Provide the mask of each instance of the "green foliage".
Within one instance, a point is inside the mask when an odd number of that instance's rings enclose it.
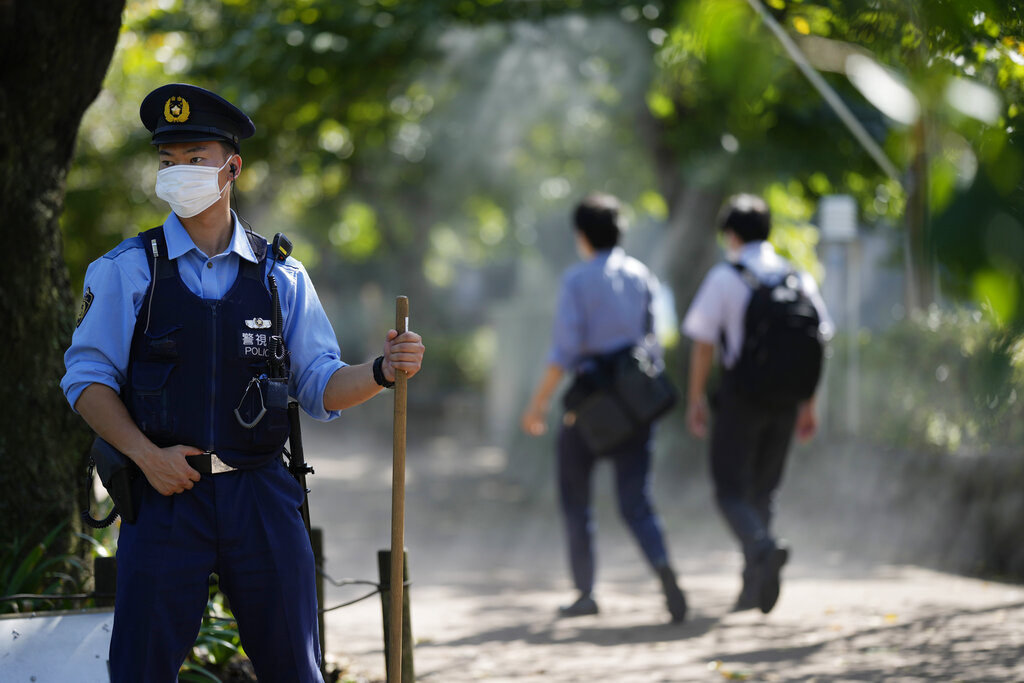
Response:
[[[558,228],[566,227],[570,203],[589,189],[612,189],[629,202],[643,195],[636,209],[640,218],[666,207],[652,198],[653,176],[634,121],[649,69],[651,44],[643,34],[658,12],[635,10],[624,23],[618,3],[421,2],[229,2],[135,0],[128,5],[119,48],[102,94],[85,119],[68,184],[67,210],[62,221],[75,288],[80,288],[86,264],[123,238],[160,222],[168,209],[151,195],[156,159],[138,120],[137,104],[152,87],[168,81],[185,81],[212,88],[238,104],[254,119],[258,133],[243,144],[244,166],[237,185],[239,211],[262,234],[288,233],[323,295],[349,358],[367,351],[347,333],[380,315],[349,295],[373,280],[388,294],[414,292],[417,330],[436,340],[467,324],[463,311],[452,313],[450,304],[463,272],[508,264],[526,251],[553,253],[549,244],[566,236],[541,229],[547,215],[558,215]],[[592,17],[562,17],[575,8]],[[331,292],[345,292],[331,309]]]
[[[866,333],[860,338],[862,422],[866,434],[873,440],[914,450],[972,456],[994,453],[1015,454],[1024,436],[1024,343],[976,311],[944,312],[935,307],[874,336]],[[836,367],[843,367],[845,341],[839,338],[834,345],[837,350]],[[844,395],[840,390],[830,394],[836,397]]]
[[[87,263],[122,238],[159,222],[168,209],[151,196],[156,161],[137,116],[137,103],[155,85],[178,79],[213,88],[249,112],[258,133],[242,147],[245,165],[237,186],[240,211],[263,234],[287,231],[320,290],[349,357],[370,354],[380,340],[351,339],[353,331],[379,327],[381,294],[415,293],[416,328],[433,340],[431,358],[456,375],[433,374],[440,386],[479,378],[479,360],[462,369],[455,357],[487,358],[481,334],[481,308],[508,293],[505,271],[529,253],[558,268],[573,257],[565,235],[572,200],[591,188],[622,195],[635,221],[671,222],[675,184],[706,185],[721,193],[762,189],[777,216],[773,240],[782,252],[822,277],[814,255],[813,208],[825,194],[850,193],[857,197],[864,222],[904,223],[912,177],[886,178],[802,75],[745,0],[683,0],[679,3],[430,1],[400,2],[133,0],[127,6],[121,41],[103,93],[86,116],[68,183],[64,244],[77,289]],[[1020,135],[1024,62],[1020,14],[996,2],[909,3],[826,0],[770,0],[766,6],[899,168],[905,169],[920,149],[912,126],[889,118],[848,78],[846,58],[866,55],[904,84],[918,102],[928,128],[928,205],[934,217],[930,244],[942,262],[943,292],[983,301],[1003,325],[1024,320],[1024,286],[1020,273],[1024,240],[1018,189],[1024,174]],[[998,106],[994,120],[966,105],[993,95]],[[381,284],[377,296],[367,296],[367,281]],[[482,271],[481,285],[466,284]]]
[[[820,282],[825,274],[815,252],[818,240],[818,230],[810,222],[815,204],[807,195],[805,188],[798,181],[792,181],[786,187],[777,182],[766,188],[763,195],[772,213],[772,228],[770,240],[781,255],[788,259],[798,267],[810,273]]]
[[[668,31],[655,59],[658,67],[647,101],[650,112],[664,124],[666,141],[679,151],[684,173],[694,182],[727,187],[727,191],[800,182],[812,203],[827,193],[850,193],[858,199],[865,222],[905,223],[908,191],[923,192],[934,220],[923,236],[926,251],[936,254],[947,269],[943,287],[959,295],[988,303],[1004,323],[1024,324],[1020,259],[993,251],[972,227],[1009,233],[1012,254],[1024,233],[1019,212],[1024,166],[1019,124],[1024,86],[1024,24],[1017,6],[993,2],[939,2],[771,0],[766,7],[903,173],[888,179],[841,124],[745,0],[685,0],[679,4],[679,19]],[[917,111],[902,121],[889,117],[891,101],[902,92]],[[876,65],[871,78],[857,80],[853,58]],[[881,96],[879,75],[887,69],[897,95]],[[912,177],[911,162],[920,154],[928,155],[923,177]],[[980,210],[982,221],[971,221],[968,214]]]
[[[50,555],[51,549],[57,543],[67,524],[63,522],[49,532],[40,540],[30,541],[27,537],[15,538],[0,550],[0,588],[4,597],[20,594],[51,595],[56,596],[43,602],[38,599],[30,599],[0,602],[0,613],[15,613],[39,610],[41,605],[46,605],[51,609],[68,609],[76,606],[72,601],[62,600],[57,596],[79,592],[80,578],[87,570],[79,557],[69,553]]]
[[[197,639],[188,658],[184,663],[179,676],[179,680],[196,682],[221,680],[217,673],[222,671],[227,664],[241,655],[244,656],[236,622],[221,593],[217,592],[216,586],[211,586],[211,592],[206,611]]]
[[[943,286],[954,295],[973,298],[994,321],[1018,331],[1024,330],[1024,273],[1021,268],[1024,258],[1024,202],[1019,191],[1008,198],[1001,194],[990,176],[986,174],[974,182],[970,188],[958,195],[935,221],[934,239],[937,253],[945,267]]]

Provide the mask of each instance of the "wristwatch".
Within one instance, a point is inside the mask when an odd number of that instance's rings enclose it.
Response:
[[[385,388],[393,388],[395,383],[392,381],[388,381],[383,373],[382,366],[385,357],[382,354],[375,359],[372,366],[373,376],[376,383]]]

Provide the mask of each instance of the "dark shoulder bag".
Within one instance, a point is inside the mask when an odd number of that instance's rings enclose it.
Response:
[[[634,346],[595,358],[597,370],[591,373],[581,373],[566,397],[566,408],[571,411],[575,425],[587,446],[597,453],[606,453],[619,447],[631,437],[661,417],[673,407],[677,400],[677,391],[665,373],[641,346]]]

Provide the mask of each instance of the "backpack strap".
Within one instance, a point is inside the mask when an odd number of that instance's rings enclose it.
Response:
[[[731,262],[730,265],[740,276],[743,280],[753,291],[760,287],[773,283],[772,286],[776,286],[780,283],[785,283],[790,276],[797,276],[799,282],[799,276],[795,268],[790,265],[785,271],[781,271],[777,280],[770,280],[770,282],[765,282],[760,279],[752,269],[740,262]]]
[[[753,290],[755,290],[763,284],[754,272],[747,266],[741,262],[738,261],[730,263],[731,267],[735,270],[742,280]]]

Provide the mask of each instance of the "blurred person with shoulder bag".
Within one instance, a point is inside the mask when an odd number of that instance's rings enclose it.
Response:
[[[577,422],[577,409],[609,384],[618,361],[637,350],[643,357],[659,359],[660,351],[652,333],[652,300],[659,284],[643,263],[627,255],[619,245],[621,232],[619,200],[608,194],[591,194],[579,203],[574,212],[575,238],[582,262],[568,269],[563,276],[553,327],[553,339],[545,371],[521,419],[523,430],[536,437],[544,433],[549,402],[565,373],[574,373],[574,381],[565,398],[566,405],[557,440],[558,487],[569,547],[569,563],[578,599],[559,609],[559,615],[567,617],[596,614],[599,608],[593,595],[595,579],[594,528],[591,500],[591,477],[598,460],[605,457],[614,465],[619,511],[661,584],[672,621],[684,621],[688,605],[672,568],[661,525],[649,495],[653,424],[623,425],[626,435],[611,446],[586,439]]]

